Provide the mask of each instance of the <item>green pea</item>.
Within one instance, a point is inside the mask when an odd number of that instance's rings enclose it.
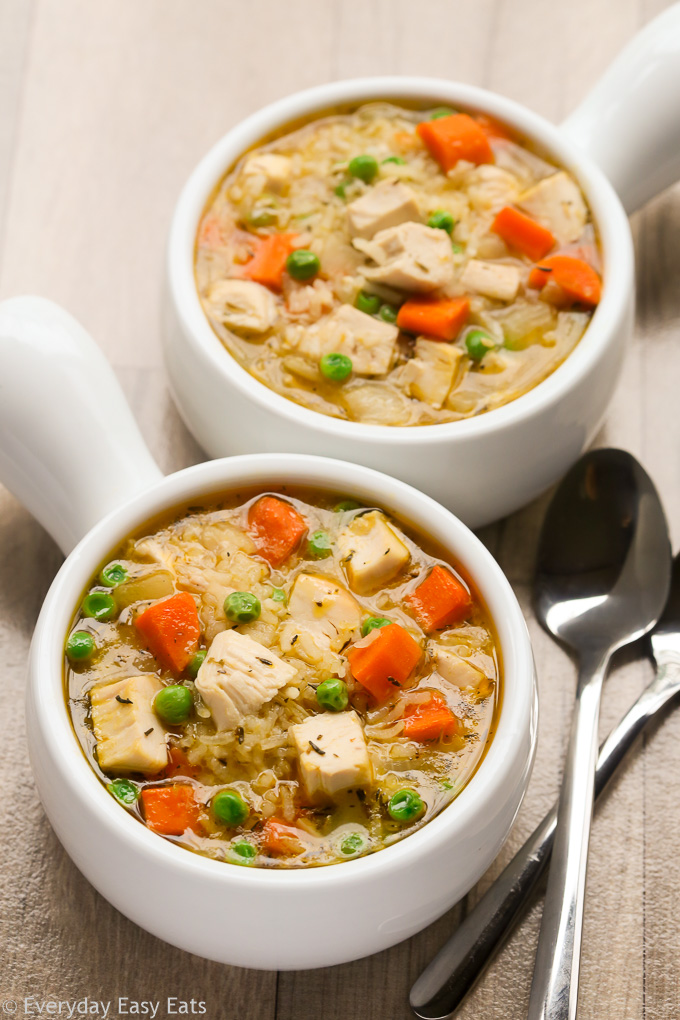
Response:
[[[455,112],[452,108],[444,106],[436,108],[432,110],[429,116],[429,120],[434,120],[453,115]]]
[[[234,592],[227,596],[224,602],[224,611],[227,618],[234,623],[243,624],[252,622],[258,619],[261,613],[261,604],[259,599],[253,594],[249,592]]]
[[[392,621],[385,618],[377,617],[371,617],[363,622],[361,629],[362,636],[364,637],[374,630],[390,625]]]
[[[207,649],[199,649],[192,657],[186,669],[189,676],[195,679],[206,657],[207,653]]]
[[[318,703],[321,708],[335,712],[344,710],[347,706],[349,702],[348,689],[346,684],[341,680],[337,678],[329,678],[317,686],[316,697]]]
[[[96,647],[94,639],[92,635],[85,631],[76,631],[71,634],[68,639],[66,645],[66,654],[71,661],[84,661],[90,658],[94,652]]]
[[[406,165],[406,160],[399,156],[394,155],[384,159],[382,162],[384,166],[384,164]]]
[[[362,290],[358,294],[354,305],[361,311],[370,315],[374,315],[378,313],[381,304],[381,300],[378,296]]]
[[[253,227],[260,228],[269,226],[276,221],[276,214],[271,208],[261,208],[257,209],[253,209],[248,218],[249,222]]]
[[[122,564],[118,563],[113,563],[104,568],[101,572],[99,578],[102,584],[112,588],[116,587],[124,582],[128,579],[128,572]]]
[[[378,172],[378,165],[376,160],[372,155],[362,154],[351,159],[348,165],[348,170],[351,176],[358,178],[368,184],[374,179]]]
[[[237,791],[228,789],[218,792],[213,798],[211,804],[212,811],[216,821],[229,827],[236,827],[242,824],[249,815],[249,807]]]
[[[81,611],[85,617],[93,618],[99,621],[106,621],[112,618],[116,610],[116,603],[113,597],[107,593],[94,591],[88,594],[83,600],[81,607]]]
[[[232,856],[232,862],[241,865],[251,865],[257,855],[257,848],[250,842],[244,840],[231,844],[230,849]]]
[[[341,382],[348,378],[352,372],[352,360],[347,356],[338,352],[334,352],[323,355],[319,363],[319,367],[323,376],[332,381]]]
[[[276,602],[280,602],[285,604],[287,601],[287,597],[284,589],[275,587],[272,590],[271,599]]]
[[[154,708],[161,721],[168,725],[175,726],[185,723],[189,717],[193,706],[193,699],[191,691],[183,685],[169,685],[160,690],[154,700]]]
[[[330,556],[332,552],[332,545],[330,537],[327,532],[320,530],[313,533],[310,537],[308,543],[308,551],[311,556],[316,559],[324,559]]]
[[[353,511],[361,508],[362,504],[352,499],[349,499],[338,502],[332,509],[337,513]]]
[[[340,849],[341,853],[347,856],[350,856],[360,852],[365,847],[365,841],[360,833],[351,833],[344,837],[340,844]]]
[[[319,273],[320,265],[320,261],[317,255],[311,251],[306,249],[297,249],[288,256],[286,262],[286,270],[292,278],[298,281],[306,281],[311,279]]]
[[[495,346],[494,342],[488,334],[481,330],[473,330],[466,336],[465,343],[467,351],[470,358],[476,361],[481,361],[488,352]]]
[[[334,194],[338,197],[342,199],[346,199],[346,193],[348,182],[342,182],[334,188]]]
[[[453,216],[447,211],[439,209],[441,210],[435,210],[428,219],[428,226],[432,228],[441,229],[451,235],[455,222]]]
[[[118,778],[108,784],[107,789],[120,803],[126,806],[131,806],[135,804],[139,796],[139,789],[135,784],[126,779]]]
[[[381,305],[378,313],[380,318],[387,323],[393,324],[397,322],[398,309],[391,305],[386,303]]]
[[[425,805],[418,793],[410,789],[403,789],[396,792],[390,799],[388,803],[388,812],[393,819],[400,822],[406,822],[414,820],[421,816],[425,810]]]

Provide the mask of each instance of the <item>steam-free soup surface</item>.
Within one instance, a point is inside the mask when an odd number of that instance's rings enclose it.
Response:
[[[74,726],[87,757],[114,799],[148,828],[186,848],[229,863],[267,867],[301,867],[335,863],[379,850],[425,824],[456,796],[471,778],[491,737],[499,690],[499,664],[491,621],[470,584],[424,537],[414,534],[382,510],[303,491],[233,496],[212,507],[193,507],[124,544],[92,582],[77,613],[66,644],[67,691]]]
[[[536,386],[562,363],[579,341],[600,298],[600,258],[589,207],[574,177],[489,118],[445,109],[416,111],[378,102],[347,113],[318,118],[246,154],[221,181],[202,218],[196,244],[196,282],[205,313],[227,350],[255,377],[276,392],[311,409],[348,420],[397,426],[424,425],[474,416],[503,405]]]

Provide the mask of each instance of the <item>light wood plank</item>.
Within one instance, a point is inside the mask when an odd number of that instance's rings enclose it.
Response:
[[[33,14],[33,0],[5,0],[0,6],[0,237],[3,236],[11,173],[15,151],[16,136],[19,119],[26,55]],[[1,252],[0,248],[0,272],[1,268]]]

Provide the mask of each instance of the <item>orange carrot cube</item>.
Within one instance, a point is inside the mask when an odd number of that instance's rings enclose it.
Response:
[[[164,668],[177,672],[182,672],[197,649],[201,629],[194,599],[188,592],[181,592],[153,604],[135,618],[135,626],[146,642],[150,650]]]
[[[417,127],[417,133],[434,159],[439,163],[444,173],[452,169],[460,159],[476,165],[495,162],[487,135],[481,126],[471,117],[466,114],[453,114],[433,120],[420,122]]]
[[[296,549],[307,530],[307,522],[290,503],[272,496],[264,496],[251,507],[249,514],[249,528],[259,554],[274,567],[280,566],[291,554]]]
[[[463,584],[448,570],[436,564],[425,580],[409,595],[405,596],[404,600],[410,607],[419,623],[426,632],[437,630],[460,621],[469,615],[473,604],[470,594]]]
[[[194,829],[197,823],[200,808],[195,799],[193,787],[187,784],[177,784],[165,786],[144,788],[141,793],[146,823],[155,832],[165,835],[181,835],[188,829]]]
[[[537,223],[533,218],[507,205],[497,214],[490,229],[500,236],[508,246],[524,254],[534,262],[542,258],[556,245],[556,239],[551,231]]]
[[[395,694],[408,678],[420,660],[422,652],[419,644],[404,628],[397,624],[390,624],[372,632],[369,640],[350,646],[346,652],[353,677],[380,702]]]
[[[404,717],[404,734],[407,738],[422,742],[438,740],[445,736],[455,735],[460,729],[460,723],[457,717],[448,707],[443,697],[437,693],[433,693],[429,702],[417,705],[412,705],[407,708]]]

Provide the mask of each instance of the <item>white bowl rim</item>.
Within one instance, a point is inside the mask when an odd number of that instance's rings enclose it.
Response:
[[[518,750],[517,743],[528,726],[530,746],[525,771],[525,790],[536,744],[536,691],[532,650],[524,618],[511,586],[490,552],[472,532],[440,504],[404,483],[367,467],[322,457],[300,454],[258,454],[237,456],[203,463],[172,474],[103,518],[75,548],[60,569],[46,597],[32,644],[29,692],[35,695],[35,709],[40,719],[40,737],[49,745],[48,752],[101,826],[149,862],[193,873],[210,881],[247,883],[253,888],[264,886],[273,892],[312,883],[316,889],[345,880],[369,882],[376,871],[401,870],[446,843],[457,829],[472,825],[501,797],[506,776],[503,763]],[[190,851],[154,834],[115,802],[86,759],[73,728],[63,689],[63,646],[77,601],[96,570],[126,536],[157,514],[221,492],[263,484],[280,485],[280,480],[335,491],[342,488],[355,494],[376,493],[376,503],[405,516],[414,529],[434,536],[466,569],[486,603],[496,628],[503,661],[504,690],[496,731],[485,756],[471,780],[455,800],[419,830],[400,841],[367,856],[322,867],[285,870],[232,866]]]
[[[208,151],[189,177],[179,197],[171,225],[167,253],[167,273],[171,293],[186,341],[197,349],[227,386],[234,385],[257,405],[322,434],[350,440],[417,448],[422,443],[463,443],[501,430],[510,424],[534,418],[574,388],[593,370],[603,348],[618,340],[617,326],[633,280],[634,261],[631,234],[626,214],[610,182],[585,153],[577,148],[561,129],[515,101],[475,86],[435,78],[406,76],[344,79],[296,92],[262,108],[235,125]],[[194,251],[198,223],[209,196],[227,169],[246,151],[286,123],[341,105],[381,99],[440,103],[449,102],[468,109],[483,111],[538,143],[576,177],[590,205],[601,243],[604,267],[602,299],[578,345],[557,369],[530,391],[500,407],[473,418],[421,426],[382,426],[338,419],[299,405],[266,386],[245,370],[220,342],[202,309],[194,276]]]

